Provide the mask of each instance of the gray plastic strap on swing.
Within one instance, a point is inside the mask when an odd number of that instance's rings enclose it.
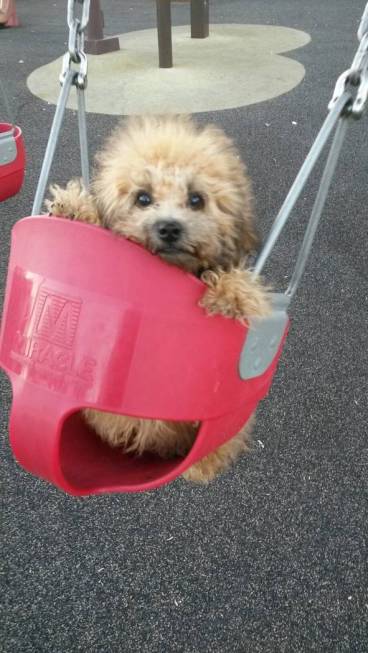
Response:
[[[40,214],[51,167],[54,157],[56,148],[60,133],[66,106],[75,74],[73,70],[69,70],[64,80],[57,103],[53,121],[43,161],[34,201],[32,211],[32,215],[38,215]]]
[[[287,312],[290,300],[287,295],[280,293],[273,293],[271,296],[272,312],[268,317],[260,319],[255,319],[251,322],[244,347],[241,354],[239,366],[239,373],[242,380],[247,380],[262,375],[268,368],[274,359],[279,349],[289,320]]]
[[[69,69],[65,75],[58,101],[42,166],[33,206],[32,211],[32,215],[39,215],[41,211],[51,167],[53,161],[58,140],[70,91],[75,79],[76,73],[73,69]],[[86,188],[89,184],[89,167],[85,109],[84,90],[77,88],[78,100],[78,121],[80,145],[81,165],[83,181]]]
[[[351,100],[351,93],[345,92],[339,99],[330,111],[317,136],[313,145],[308,154],[273,224],[264,246],[256,262],[253,273],[254,277],[258,276],[262,271],[284,227],[316,164],[332,132],[344,111],[345,108]]]
[[[17,153],[17,149],[15,140],[14,135],[14,130],[13,128],[8,131],[0,133],[0,165],[6,165],[12,162],[16,159]]]
[[[259,275],[265,264],[321,153],[334,127],[338,123],[308,224],[290,283],[285,293],[272,293],[271,298],[272,310],[270,315],[262,319],[252,320],[240,358],[239,373],[243,380],[249,380],[263,374],[272,362],[281,344],[289,318],[287,312],[290,302],[296,291],[305,268],[338,160],[348,125],[348,120],[344,113],[345,108],[351,101],[350,93],[345,93],[331,110],[322,127],[276,218],[268,238],[254,269],[253,276]]]
[[[0,165],[6,165],[13,162],[16,158],[17,154],[17,149],[14,134],[14,119],[13,112],[11,108],[7,93],[6,93],[2,82],[0,79],[0,89],[1,109],[4,105],[6,119],[5,121],[12,125],[8,131],[4,132],[0,132]]]

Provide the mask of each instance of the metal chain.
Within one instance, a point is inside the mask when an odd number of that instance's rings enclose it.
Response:
[[[74,84],[78,88],[84,90],[87,85],[87,75],[88,69],[87,58],[84,49],[85,31],[89,20],[90,4],[90,0],[68,0],[67,17],[67,21],[69,29],[68,48],[68,52],[64,55],[62,67],[62,71],[60,77],[60,82],[62,85],[69,69],[73,69],[72,64],[79,64],[79,70],[76,70]],[[77,5],[81,5],[81,14],[78,18],[76,14]]]
[[[60,79],[61,88],[41,170],[32,210],[32,215],[40,214],[47,184],[70,92],[72,86],[76,86],[78,102],[78,121],[80,148],[82,176],[85,187],[89,186],[89,166],[86,121],[85,99],[84,92],[87,85],[87,59],[84,49],[84,34],[89,21],[90,5],[90,0],[68,0],[67,11],[67,20],[69,29],[68,52],[64,54]],[[80,8],[80,16],[76,16],[78,4]],[[74,68],[73,64],[79,64],[79,68]]]
[[[331,109],[346,90],[351,90],[354,94],[354,98],[350,110],[351,116],[358,120],[362,116],[368,101],[368,3],[367,3],[361,20],[357,34],[359,42],[359,46],[357,50],[350,68],[341,74],[336,83],[333,95],[328,108]]]
[[[310,176],[315,164],[336,124],[338,124],[324,170],[319,188],[291,280],[285,294],[289,299],[295,294],[306,265],[319,222],[346,133],[349,117],[358,119],[362,116],[368,101],[368,1],[358,28],[359,46],[353,60],[351,67],[341,75],[337,80],[332,98],[328,106],[329,113],[274,222],[253,270],[254,278],[261,273],[306,183]]]

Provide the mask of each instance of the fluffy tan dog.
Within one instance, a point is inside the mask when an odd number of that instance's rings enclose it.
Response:
[[[114,132],[97,158],[97,166],[90,192],[86,191],[78,180],[70,181],[65,189],[55,186],[51,188],[53,200],[46,202],[50,214],[100,225],[142,245],[168,262],[199,276],[208,287],[200,303],[209,314],[218,314],[244,321],[268,314],[269,304],[266,289],[243,268],[258,242],[252,215],[252,195],[245,167],[232,143],[223,132],[212,126],[198,127],[187,117],[139,117],[131,120]],[[88,409],[83,412],[86,420],[105,441],[137,455],[149,450],[163,457],[187,454],[195,440],[198,424],[137,419]],[[250,435],[250,421],[239,434],[185,472],[185,479],[200,482],[208,482],[229,465],[241,451],[246,451]]]

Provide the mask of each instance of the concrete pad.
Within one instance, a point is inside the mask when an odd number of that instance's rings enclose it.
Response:
[[[87,107],[89,111],[102,114],[123,115],[150,113],[188,112],[192,113],[227,109],[244,106],[271,99],[292,90],[303,79],[305,70],[300,63],[282,55],[310,42],[310,36],[302,31],[279,26],[226,24],[228,25],[211,25],[209,39],[190,39],[190,26],[173,27],[173,45],[174,67],[170,69],[158,69],[157,31],[153,29],[131,32],[120,35],[121,51],[101,55],[89,55],[89,82],[87,92]],[[33,71],[27,81],[30,91],[41,99],[55,104],[59,93],[58,79],[63,61],[59,58]],[[67,107],[75,109],[77,101],[73,92]]]

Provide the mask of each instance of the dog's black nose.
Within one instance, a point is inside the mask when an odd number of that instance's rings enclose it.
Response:
[[[155,224],[155,229],[160,239],[164,242],[170,244],[177,242],[180,238],[182,234],[183,229],[180,223],[177,220],[172,219],[159,221]]]

